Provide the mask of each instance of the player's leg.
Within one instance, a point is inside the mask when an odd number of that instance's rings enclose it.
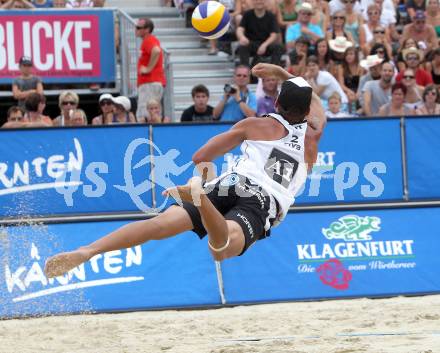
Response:
[[[192,222],[187,212],[182,208],[178,206],[171,206],[169,209],[155,217],[150,219],[131,223],[124,226],[90,244],[82,247],[74,251],[59,254],[52,257],[47,260],[45,268],[45,273],[48,278],[61,275],[73,268],[88,260],[94,256],[105,252],[127,248],[142,244],[150,240],[159,240],[167,238],[192,229],[193,227]]]

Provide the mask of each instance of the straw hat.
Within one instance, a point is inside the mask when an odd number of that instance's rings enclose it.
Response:
[[[360,61],[360,66],[363,68],[368,70],[369,69],[372,67],[373,67],[382,63],[384,59],[379,57],[376,53],[375,55],[370,55],[365,59]]]
[[[347,40],[347,38],[343,36],[339,36],[334,39],[330,40],[329,41],[329,45],[330,49],[334,51],[339,53],[343,53],[345,52],[347,48],[349,48],[353,46],[353,43]]]
[[[300,12],[301,11],[313,13],[313,7],[310,3],[304,2],[296,6],[296,12]]]
[[[415,47],[412,47],[402,50],[402,56],[404,60],[406,60],[408,55],[411,54],[417,54],[419,58],[419,60],[421,60],[423,59],[423,55],[422,51],[421,51]]]

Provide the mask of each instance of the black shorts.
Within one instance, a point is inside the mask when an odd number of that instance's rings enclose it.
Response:
[[[234,173],[231,173],[219,180],[213,185],[207,185],[205,188],[208,197],[219,212],[228,220],[236,221],[242,228],[245,238],[245,244],[240,256],[252,245],[257,241],[270,236],[270,229],[275,219],[278,212],[278,205],[275,199],[264,192],[261,187],[253,183],[245,177]],[[193,230],[201,239],[207,235],[207,232],[203,225],[199,211],[193,204],[184,201],[182,206],[188,213],[194,226]]]

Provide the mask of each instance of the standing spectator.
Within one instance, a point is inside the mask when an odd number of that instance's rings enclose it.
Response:
[[[440,99],[438,88],[434,85],[430,85],[425,88],[423,94],[423,105],[415,111],[417,115],[440,115],[440,110],[439,97]]]
[[[92,125],[103,125],[106,121],[105,117],[110,114],[112,117],[114,112],[113,96],[111,94],[105,93],[107,94],[102,94],[99,98],[99,105],[101,113],[101,114],[92,119]]]
[[[249,62],[250,56],[254,56],[253,64],[259,63],[262,56],[271,56],[271,64],[281,65],[281,56],[283,51],[281,46],[277,41],[279,30],[276,18],[274,14],[266,10],[266,0],[253,0],[254,8],[245,12],[236,33],[240,45],[238,49],[241,65],[249,66]]]
[[[31,93],[25,100],[25,104],[26,116],[30,123],[37,124],[43,126],[47,126],[49,127],[53,125],[52,120],[48,117],[43,115],[42,112],[44,109],[46,101],[44,96],[38,93]]]
[[[256,96],[248,88],[250,77],[250,69],[246,66],[240,65],[235,68],[233,82],[234,80],[234,85],[225,85],[224,96],[214,109],[213,115],[215,119],[219,119],[227,121],[237,121],[249,117],[255,116],[257,105]]]
[[[391,88],[391,102],[387,103],[380,107],[378,114],[380,116],[398,116],[413,115],[415,110],[410,109],[404,104],[407,91],[406,86],[401,83],[394,83]]]
[[[433,26],[426,23],[426,17],[424,11],[416,11],[416,12],[413,18],[413,22],[405,25],[401,38],[401,44],[405,40],[409,38],[413,38],[418,44],[421,50],[422,50],[426,53],[433,49],[436,49],[438,46],[437,36],[435,30]]]
[[[402,51],[402,55],[408,69],[412,69],[415,73],[416,83],[419,85],[424,87],[434,82],[430,73],[420,67],[420,64],[423,58],[422,53],[423,52],[413,47]],[[402,79],[404,71],[401,71],[397,76],[395,81],[400,82]]]
[[[286,36],[285,40],[287,48],[293,48],[296,40],[300,37],[304,36],[314,45],[319,38],[323,38],[324,34],[321,28],[317,25],[311,24],[311,17],[313,13],[313,8],[311,4],[305,2],[297,6],[298,22],[288,27],[286,31]]]
[[[119,96],[112,99],[114,106],[114,114],[107,114],[105,124],[119,124],[132,123],[136,123],[136,119],[134,115],[131,111],[131,103],[129,98],[124,96]]]
[[[154,29],[154,24],[152,20],[148,18],[142,18],[138,20],[136,28],[136,35],[142,39],[141,54],[138,60],[138,78],[137,82],[138,86],[138,103],[136,116],[139,121],[146,121],[148,117],[148,114],[146,105],[151,98],[161,102],[166,81],[163,65],[163,52],[159,40],[152,34]]]
[[[89,8],[94,6],[93,1],[91,0],[67,0],[66,7],[67,8]]]
[[[208,104],[209,96],[210,94],[208,88],[204,85],[200,84],[193,87],[191,93],[194,104],[189,107],[183,111],[181,118],[181,122],[185,122],[194,121],[192,122],[201,121],[208,121],[219,120],[214,118],[213,112],[214,108]]]
[[[33,2],[32,2],[35,8],[49,8],[53,7],[53,3],[52,0],[33,0]]]
[[[78,108],[79,102],[79,97],[75,92],[71,91],[63,91],[60,95],[58,101],[59,101],[60,115],[54,119],[54,125],[59,126],[71,126],[70,120],[72,111]]]
[[[394,74],[394,68],[392,64],[388,63],[383,63],[381,71],[381,78],[377,80],[370,81],[366,83],[363,89],[363,94],[364,98],[363,109],[365,116],[375,116],[378,114],[380,107],[387,103],[391,101],[391,90],[392,82]]]
[[[171,118],[163,115],[161,103],[154,99],[151,99],[147,104],[148,118],[147,123],[167,123],[171,122]]]
[[[317,56],[309,56],[307,60],[307,71],[305,75],[305,79],[309,82],[314,92],[326,103],[331,95],[335,92],[340,95],[342,104],[346,106],[348,102],[347,96],[343,91],[336,78],[326,71],[319,70],[318,61]]]
[[[257,115],[262,116],[270,113],[274,113],[276,111],[275,106],[275,102],[278,96],[278,86],[279,82],[276,77],[267,77],[262,79],[262,95],[257,98]]]
[[[18,100],[18,105],[23,108],[25,99],[32,93],[37,93],[41,95],[43,94],[43,86],[42,82],[40,78],[32,74],[32,67],[33,69],[32,58],[24,56],[19,60],[19,67],[21,75],[13,81],[12,86],[12,92],[15,99]]]

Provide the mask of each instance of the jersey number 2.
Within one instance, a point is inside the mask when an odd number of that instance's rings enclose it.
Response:
[[[298,168],[298,162],[291,156],[275,148],[274,148],[271,153],[265,165],[265,170],[267,175],[276,182],[287,188],[292,180]]]

